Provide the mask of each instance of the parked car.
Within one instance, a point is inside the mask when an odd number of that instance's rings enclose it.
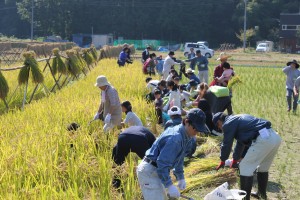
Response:
[[[260,43],[257,45],[256,52],[267,52],[271,51],[270,45],[267,43]]]
[[[187,57],[190,52],[190,48],[194,48],[195,51],[200,50],[202,55],[206,56],[208,58],[212,58],[210,57],[214,56],[214,50],[208,48],[206,45],[202,44],[187,42],[189,43],[185,43],[184,50],[184,56]]]
[[[209,47],[209,43],[206,41],[199,41],[196,43],[201,44],[202,44],[208,47]]]

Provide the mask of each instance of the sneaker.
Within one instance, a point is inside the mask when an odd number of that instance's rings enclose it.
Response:
[[[287,112],[290,112],[291,109],[289,108],[288,107]]]

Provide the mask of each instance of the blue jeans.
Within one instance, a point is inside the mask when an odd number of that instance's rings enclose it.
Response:
[[[293,98],[293,111],[296,111],[297,107],[298,96],[295,96],[293,91],[292,89],[288,89],[287,87],[286,92],[286,97],[288,105],[288,110],[291,110],[292,106],[292,96]]]

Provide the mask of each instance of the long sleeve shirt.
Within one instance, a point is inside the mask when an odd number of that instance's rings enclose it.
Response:
[[[169,56],[167,56],[164,62],[163,67],[163,73],[169,73],[171,71],[171,67],[174,65],[179,65],[181,64],[176,62]]]
[[[192,147],[191,145],[193,137],[188,136],[184,125],[180,125],[170,128],[169,128],[162,133],[160,137],[156,140],[152,146],[146,153],[146,157],[153,161],[157,163],[157,173],[163,184],[166,188],[171,185],[172,185],[172,181],[170,175],[170,171],[174,169],[174,174],[177,180],[184,179],[184,174],[183,167],[184,159],[186,152],[190,152]]]
[[[204,71],[208,70],[208,61],[206,57],[204,56],[200,56],[202,57],[196,57],[186,60],[186,62],[191,62],[190,64],[190,68],[194,70],[196,65],[198,69],[198,71]]]
[[[242,154],[245,147],[251,145],[252,141],[256,139],[259,133],[258,131],[264,128],[271,129],[271,122],[246,114],[241,114],[239,115],[231,115],[226,117],[222,127],[223,128],[224,136],[223,141],[221,147],[221,152],[220,159],[223,161],[227,160],[230,154],[232,147],[234,139],[238,140],[237,141],[233,154],[233,160],[239,160]]]
[[[294,69],[290,66],[285,66],[287,67],[283,68],[283,72],[287,75],[286,83],[286,87],[287,89],[291,89],[292,90],[294,86],[295,81],[300,75],[300,71],[298,69]]]

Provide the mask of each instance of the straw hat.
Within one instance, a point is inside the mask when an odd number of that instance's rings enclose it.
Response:
[[[110,85],[110,83],[108,82],[106,77],[102,75],[100,76],[98,76],[96,80],[95,86],[98,87],[107,86],[105,85]]]
[[[222,61],[222,60],[230,58],[231,56],[226,54],[225,52],[221,52],[219,58],[217,58],[218,61]]]

